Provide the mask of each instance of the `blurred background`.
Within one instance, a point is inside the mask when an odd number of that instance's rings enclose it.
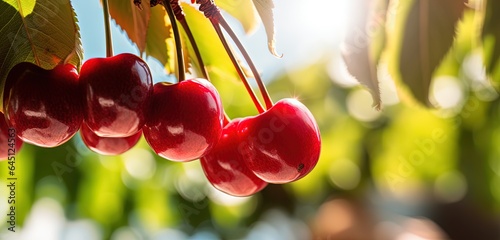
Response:
[[[268,52],[265,32],[262,26],[250,35],[246,35],[236,21],[230,22],[240,36],[262,74],[274,101],[288,97],[296,97],[310,109],[319,124],[322,137],[321,157],[315,169],[306,177],[296,182],[284,185],[271,185],[252,197],[232,197],[216,190],[208,183],[198,161],[187,163],[175,163],[156,156],[144,140],[125,154],[112,157],[99,155],[88,150],[78,135],[62,146],[52,149],[45,149],[25,144],[17,157],[17,233],[7,232],[7,191],[0,191],[0,239],[126,239],[339,239],[344,240],[495,239],[500,239],[500,101],[485,72],[481,50],[474,45],[475,11],[468,8],[458,26],[456,40],[434,76],[430,96],[439,107],[432,110],[406,100],[407,96],[391,78],[388,61],[382,56],[378,69],[382,102],[382,111],[373,109],[371,93],[359,84],[347,71],[341,53],[349,26],[363,12],[349,1],[315,0],[275,0],[275,15],[277,50],[284,58],[275,58]],[[78,16],[86,59],[106,56],[101,4],[97,1],[71,1]],[[258,114],[242,86],[238,81],[215,82],[223,101],[226,112],[232,118]],[[140,53],[115,24],[113,30],[115,52]],[[174,80],[155,59],[148,60],[156,82]],[[7,163],[3,160],[0,164],[0,173],[6,177]],[[372,37],[361,28],[361,36]],[[0,185],[7,185],[2,176]],[[387,21],[392,20],[388,10]]]

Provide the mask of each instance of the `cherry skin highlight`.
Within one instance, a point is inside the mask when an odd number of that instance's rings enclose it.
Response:
[[[140,138],[142,134],[142,130],[128,137],[119,137],[115,138],[111,137],[102,137],[98,136],[89,128],[85,122],[81,125],[80,133],[81,137],[86,146],[93,151],[100,154],[105,155],[119,155],[129,150],[136,145]]]
[[[262,190],[268,184],[256,176],[247,166],[240,151],[241,142],[238,137],[237,127],[241,119],[234,119],[229,124],[224,127],[221,137],[216,146],[205,156],[200,159],[201,165],[208,180],[215,188],[221,191],[234,196],[250,196]]]
[[[132,54],[124,53],[112,57],[104,58],[95,58],[87,60],[81,68],[80,77],[84,87],[86,96],[85,121],[90,129],[99,136],[106,137],[127,137],[135,134],[141,129],[145,122],[145,109],[148,109],[153,88],[151,72],[147,64],[140,58]]]
[[[4,94],[4,106],[7,120],[10,126],[16,129],[17,135],[25,142],[43,147],[56,147],[68,141],[79,129],[83,119],[83,93],[80,88],[78,75],[74,66],[69,64],[61,65],[57,65],[53,70],[46,70],[32,63],[24,62],[16,65],[10,71],[6,81],[8,85]]]
[[[184,80],[177,84],[159,83],[155,84],[151,107],[148,115],[148,119],[143,129],[144,136],[151,148],[159,155],[167,159],[174,161],[189,161],[202,157],[212,149],[220,138],[222,132],[224,115],[222,105],[219,94],[213,85],[206,80],[197,78],[197,79]]]
[[[271,108],[265,112],[257,116],[245,118],[241,121],[238,127],[239,136],[244,145],[242,153],[249,167],[258,177],[267,182],[280,184],[295,181],[307,175],[315,166],[319,158],[321,143],[319,129],[313,116],[307,108],[297,100],[288,98],[279,101]]]
[[[3,160],[7,160],[9,156],[11,156],[15,155],[19,151],[23,144],[23,142],[15,133],[13,127],[9,132],[9,128],[6,121],[4,114],[0,112],[0,147],[0,161]],[[8,150],[11,149],[13,150]]]

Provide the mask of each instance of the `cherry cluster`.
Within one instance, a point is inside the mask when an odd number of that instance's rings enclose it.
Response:
[[[283,99],[274,104],[268,98],[266,110],[258,107],[260,115],[230,120],[225,113],[218,91],[206,78],[184,79],[180,76],[177,84],[160,82],[153,85],[152,76],[148,65],[137,55],[125,53],[105,58],[95,58],[87,60],[78,71],[72,64],[62,63],[49,71],[29,62],[19,63],[10,70],[5,84],[3,101],[5,117],[0,117],[0,144],[6,145],[8,126],[16,129],[19,145],[24,142],[43,147],[55,147],[67,142],[78,130],[83,141],[91,150],[104,155],[116,155],[124,153],[135,145],[143,135],[150,147],[160,156],[172,161],[183,162],[199,159],[207,179],[219,190],[235,196],[248,196],[260,191],[269,183],[281,184],[298,180],[310,172],[318,161],[321,142],[318,126],[310,111],[301,102],[291,98]]]

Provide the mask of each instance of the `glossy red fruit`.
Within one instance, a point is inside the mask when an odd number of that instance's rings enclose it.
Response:
[[[159,155],[167,159],[175,161],[188,161],[200,158],[213,148],[221,136],[224,118],[222,105],[219,94],[213,85],[205,79],[192,79],[182,81],[178,84],[158,83],[154,85],[154,91],[152,105],[148,115],[148,119],[143,129],[145,138],[153,150]]]
[[[319,158],[321,143],[319,129],[313,116],[309,110],[301,103],[294,99],[283,99],[278,102],[271,108],[267,111],[257,116],[243,119],[238,126],[239,137],[245,143],[242,147],[242,153],[247,162],[248,167],[260,178],[269,183],[285,183],[297,180],[303,177],[311,171],[315,166]]]
[[[11,69],[6,81],[9,85],[4,93],[4,104],[6,116],[10,126],[15,128],[19,137],[25,142],[44,147],[56,147],[68,141],[79,129],[83,119],[83,94],[79,85],[78,75],[75,67],[69,64],[61,65],[57,65],[53,70],[45,70],[32,63],[24,62],[18,64]]]
[[[241,146],[241,142],[238,137],[237,127],[241,119],[234,119],[229,124],[224,127],[221,137],[216,146],[210,152],[210,153],[200,159],[201,165],[208,180],[214,187],[221,191],[234,196],[247,196],[252,195],[263,189],[268,184],[259,178],[247,167],[239,148]]]
[[[83,122],[80,132],[81,137],[86,146],[93,151],[100,154],[105,155],[118,155],[123,153],[127,151],[137,144],[142,134],[142,130],[131,136],[127,137],[120,137],[116,138],[108,137],[101,137],[92,132],[85,122],[84,124]]]
[[[20,149],[22,147],[23,141],[18,137],[14,128],[9,128],[6,121],[4,114],[0,112],[0,160],[4,160],[8,159],[9,156],[12,156],[16,154]]]
[[[83,65],[80,72],[80,80],[84,86],[86,97],[85,120],[91,130],[99,136],[106,137],[125,137],[133,135],[141,129],[145,122],[145,111],[149,106],[153,88],[151,72],[147,64],[140,58],[132,54],[124,53],[108,58],[95,58],[87,60]]]

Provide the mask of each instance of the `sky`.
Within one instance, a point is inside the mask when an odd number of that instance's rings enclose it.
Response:
[[[280,74],[291,71],[306,63],[311,63],[320,58],[325,54],[335,53],[342,39],[349,11],[348,1],[318,0],[303,1],[299,0],[275,0],[275,11],[276,43],[278,53],[283,54],[283,58],[279,59],[275,57],[268,51],[266,35],[263,26],[250,36],[245,35],[238,23],[229,19],[234,30],[240,37],[260,72],[264,81],[268,81]],[[71,1],[77,14],[81,33],[85,59],[105,56],[105,40],[102,8],[99,0],[91,1]],[[139,54],[137,47],[130,42],[124,33],[112,22],[112,30],[114,50],[115,54],[127,52]],[[162,66],[155,60],[146,59],[153,73],[154,82],[172,80],[165,73]]]

